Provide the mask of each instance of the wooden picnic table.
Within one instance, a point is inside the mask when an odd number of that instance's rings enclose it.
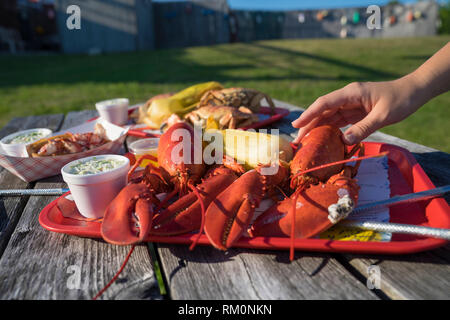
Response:
[[[361,255],[296,251],[295,260],[290,263],[287,251],[276,251],[241,249],[231,249],[225,253],[208,246],[198,246],[190,252],[187,245],[150,243],[138,245],[117,281],[102,295],[100,299],[211,299],[216,300],[271,299],[450,299],[450,250],[448,245],[434,250],[415,254],[394,256],[384,255]],[[0,299],[90,299],[107,284],[120,267],[131,246],[112,245],[97,239],[84,238],[46,231],[39,225],[38,218],[40,211],[57,196],[0,197]],[[436,186],[450,184],[450,154],[378,132],[370,136],[367,140],[386,142],[406,148],[412,153]],[[61,130],[80,124],[96,115],[94,109],[77,112],[15,118],[0,130],[0,137],[19,130],[38,127],[47,127],[54,131]],[[30,183],[24,182],[0,167],[0,189],[51,188],[66,187],[60,175]],[[284,134],[292,136],[295,132],[290,123],[300,115],[302,109],[276,100],[277,105],[291,110],[291,115],[273,125]],[[368,271],[371,265],[379,266],[381,289],[369,289],[367,285]]]

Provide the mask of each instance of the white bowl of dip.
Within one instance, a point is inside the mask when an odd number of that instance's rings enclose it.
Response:
[[[96,108],[99,113],[100,117],[114,124],[119,125],[125,125],[128,121],[128,112],[129,100],[126,98],[117,98],[115,99],[101,101],[96,103]]]
[[[53,134],[52,130],[45,128],[34,128],[36,129],[23,130],[9,135],[5,137],[0,140],[0,144],[5,153],[10,156],[21,157],[29,157],[26,149],[27,145],[44,138],[47,138]]]
[[[85,217],[95,219],[103,217],[105,210],[111,202],[127,184],[127,174],[130,167],[130,163],[128,158],[120,155],[114,155],[101,155],[82,158],[71,162],[67,164],[61,169],[61,173],[65,182],[67,183],[79,212]]]

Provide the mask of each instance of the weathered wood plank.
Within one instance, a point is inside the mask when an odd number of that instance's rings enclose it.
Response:
[[[159,244],[158,248],[169,289],[170,296],[174,299],[227,299],[231,300],[248,299],[377,299],[378,297],[343,267],[332,255],[322,254],[297,252],[295,262],[289,263],[289,251],[276,251],[231,249],[225,253],[208,246],[197,246],[194,251],[189,251],[188,246],[178,245]]]
[[[1,256],[5,248],[29,197],[0,197],[0,256]],[[35,116],[20,118],[15,118],[9,122],[6,126],[0,129],[0,138],[12,133],[22,130],[40,127],[48,128],[54,131],[58,130],[62,123],[64,117],[61,113],[56,115],[44,116]],[[0,167],[0,184],[2,189],[22,189],[31,188],[34,184],[25,182],[18,178],[2,167]]]
[[[38,219],[39,211],[57,197],[31,197],[28,202],[0,261],[0,299],[87,299],[91,298],[108,283],[120,267],[130,248],[129,246],[114,246],[99,240],[83,238],[50,232],[44,229],[39,224]],[[150,258],[146,245],[137,246],[126,267],[120,277],[103,295],[101,299],[160,299],[159,288],[155,279]],[[95,111],[83,111],[68,114],[62,128],[63,129],[79,124],[95,115]],[[36,183],[36,187],[43,188],[62,187],[67,186],[62,181],[60,176],[55,176]]]
[[[353,267],[366,277],[369,277],[368,272],[369,266],[374,265],[378,266],[380,271],[380,289],[388,296],[393,299],[443,299],[448,300],[450,297],[450,271],[449,260],[441,255],[443,251],[442,249],[435,250],[406,256],[384,256],[380,255],[372,256],[359,256],[345,255],[345,257]]]
[[[130,247],[115,246],[99,241],[53,233],[43,229],[38,223],[38,215],[42,208],[56,197],[31,197],[4,253],[0,262],[0,299],[91,299],[114,275],[120,267]],[[106,299],[146,299],[159,297],[157,284],[154,280],[153,273],[146,246],[139,246],[135,250],[127,266],[115,284],[108,289],[101,298]],[[57,182],[53,183],[48,182],[44,184],[49,187],[60,187],[61,183]]]
[[[18,131],[23,130],[35,128],[48,128],[54,131],[58,130],[62,123],[64,116],[63,114],[54,114],[50,115],[43,115],[24,117],[14,118],[6,125],[0,129],[0,138],[3,138],[5,136]]]

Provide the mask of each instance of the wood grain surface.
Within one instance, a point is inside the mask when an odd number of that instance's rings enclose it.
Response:
[[[289,262],[287,251],[276,251],[241,249],[232,249],[225,253],[208,246],[198,246],[191,252],[186,245],[151,244],[137,246],[128,264],[119,278],[103,295],[101,299],[211,299],[215,300],[264,299],[450,299],[450,246],[446,246],[419,254],[390,256],[316,253],[297,250],[294,262]],[[49,232],[40,226],[38,220],[39,211],[57,197],[10,197],[0,198],[0,299],[90,299],[114,276],[131,247],[110,245],[103,241]],[[394,144],[409,149],[436,186],[450,184],[450,155],[446,153],[378,132],[366,139]],[[59,115],[37,116],[14,119],[0,130],[0,137],[21,129],[36,127],[49,127],[55,131],[69,128],[95,116],[95,111],[70,112],[66,117]],[[0,180],[2,189],[67,187],[59,175],[34,183],[25,183],[0,167]],[[275,101],[278,106],[288,108],[292,113],[271,127],[290,139],[295,136],[296,130],[290,125],[304,110],[281,101]],[[369,270],[374,266],[380,269],[380,289],[368,289]],[[169,295],[162,295],[154,271],[160,271]],[[148,250],[153,247],[157,248],[156,253]]]
[[[104,287],[119,269],[131,246],[117,246],[108,244],[103,241],[83,238],[50,232],[44,229],[39,225],[38,218],[39,212],[49,203],[58,197],[52,196],[33,196],[27,201],[16,227],[0,260],[0,299],[91,299],[98,291]],[[152,265],[146,245],[138,245],[134,251],[126,267],[118,279],[100,298],[105,299],[160,299],[159,287],[154,276]],[[63,130],[79,124],[96,115],[95,111],[69,112],[60,130]],[[33,186],[37,188],[46,188],[67,187],[59,175],[38,182]]]
[[[24,197],[0,197],[0,257],[4,250],[15,227],[29,198],[28,196]],[[65,116],[61,114],[56,114],[54,115],[34,116],[23,118],[15,118],[9,122],[6,126],[0,129],[0,139],[12,133],[22,130],[37,128],[48,128],[54,131],[59,129]],[[2,189],[25,189],[34,187],[34,183],[28,183],[21,180],[2,167],[0,167],[0,184]]]
[[[274,300],[284,299],[288,300],[295,299],[378,299],[377,295],[372,292],[335,259],[334,255],[301,252],[297,252],[293,262],[289,262],[289,252],[241,249],[230,249],[225,253],[208,246],[197,246],[192,253],[186,245],[157,245],[168,284],[170,294],[173,299],[216,299],[225,300],[258,299]]]

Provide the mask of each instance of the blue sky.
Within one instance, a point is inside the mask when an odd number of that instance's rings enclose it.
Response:
[[[390,0],[228,0],[228,3],[231,9],[242,10],[290,10],[323,9],[327,9],[347,7],[366,7],[373,4],[380,5],[386,5]],[[184,0],[152,0],[155,2],[173,2],[182,1]],[[398,0],[402,3],[412,3],[419,0]],[[435,0],[440,3],[445,3],[450,0]]]
[[[284,10],[307,9],[327,9],[343,7],[365,7],[372,4],[381,5],[387,4],[389,0],[338,0],[340,1],[332,0],[227,0],[231,9],[256,10]],[[417,1],[411,0],[402,0],[401,3],[411,3]]]

